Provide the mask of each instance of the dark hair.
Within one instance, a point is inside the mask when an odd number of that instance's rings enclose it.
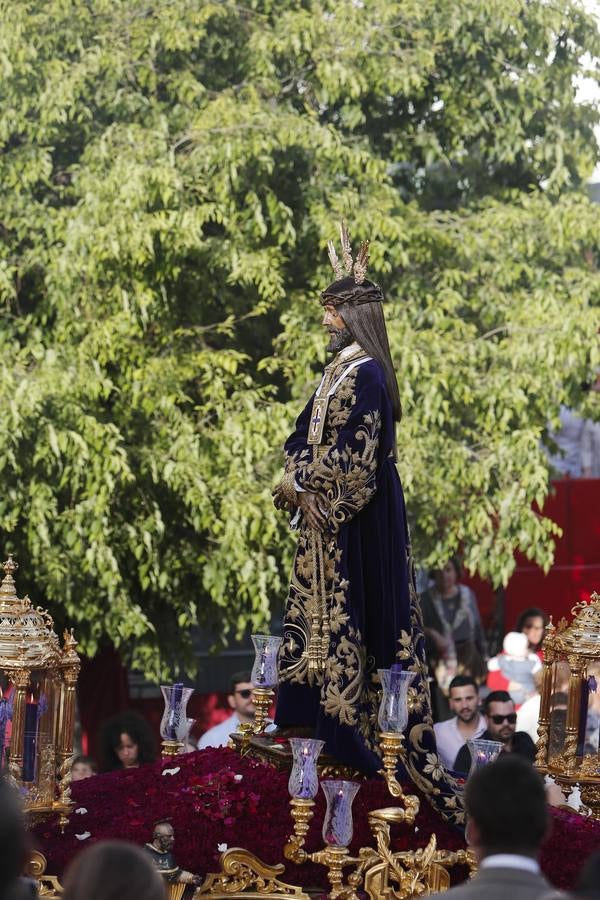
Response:
[[[153,734],[148,724],[141,714],[133,710],[129,710],[117,714],[105,722],[102,728],[101,740],[103,755],[103,772],[123,768],[116,751],[120,744],[121,734],[126,733],[138,747],[138,763],[142,764],[155,761],[156,751]]]
[[[231,679],[231,688],[230,693],[234,693],[238,684],[245,683],[251,683],[251,672],[247,670],[243,670],[232,674]]]
[[[503,753],[496,761],[474,772],[467,782],[465,792],[465,804],[467,812],[479,829],[482,848],[487,856],[497,853],[509,853],[535,855],[543,841],[547,829],[548,819],[544,781],[528,760],[514,753]]]
[[[587,859],[580,874],[574,893],[576,897],[582,897],[591,898],[591,900],[599,900],[600,896],[600,852],[593,852]]]
[[[382,289],[367,279],[360,285],[356,285],[353,277],[350,276],[330,284],[322,294],[322,302],[326,305],[329,299],[336,306],[336,310],[343,318],[353,337],[370,356],[379,362],[383,369],[395,421],[400,421],[402,413],[398,384],[391,356],[382,303],[379,298],[383,299]],[[361,302],[361,297],[376,298],[375,302]],[[344,302],[346,297],[351,298],[351,302]]]
[[[97,771],[97,764],[95,760],[91,757],[84,755],[79,755],[74,757],[71,765],[71,769],[77,764],[81,764],[90,766],[90,767],[95,774]]]
[[[486,714],[488,714],[490,704],[494,702],[505,703],[509,702],[514,703],[513,699],[507,691],[501,690],[497,690],[489,693],[484,700],[484,709]]]
[[[473,686],[476,692],[478,691],[478,687],[477,683],[473,677],[469,675],[456,675],[451,681],[448,688],[448,692],[452,691],[453,688],[457,688],[467,686]]]
[[[15,889],[25,861],[29,843],[24,821],[20,799],[16,789],[0,778],[0,896],[4,896],[14,884]]]
[[[122,900],[126,897],[140,897],[144,900],[166,900],[166,891],[164,883],[148,854],[140,848],[132,844],[118,841],[103,841],[85,849],[68,868],[64,885],[63,900]]]
[[[545,628],[549,620],[545,611],[537,607],[531,607],[523,610],[518,616],[514,630],[521,633],[526,620],[530,618],[542,618]]]

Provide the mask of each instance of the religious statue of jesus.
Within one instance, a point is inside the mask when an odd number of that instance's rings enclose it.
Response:
[[[329,333],[328,350],[333,357],[285,445],[285,474],[273,494],[276,507],[288,510],[299,534],[284,622],[276,721],[279,727],[309,727],[337,760],[372,775],[382,768],[377,749],[378,668],[389,668],[396,662],[417,674],[410,692],[411,715],[407,731],[408,769],[420,788],[436,796],[447,818],[461,817],[454,781],[445,773],[435,748],[420,609],[416,592],[403,494],[396,466],[396,425],[401,416],[399,390],[391,357],[382,304],[384,299],[381,287],[366,278],[369,245],[363,242],[354,260],[349,235],[342,222],[342,262],[330,241],[329,253],[336,278],[322,293],[323,325]]]

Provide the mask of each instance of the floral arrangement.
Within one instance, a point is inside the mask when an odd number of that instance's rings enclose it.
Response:
[[[35,830],[40,849],[48,858],[48,872],[60,876],[76,854],[87,845],[103,839],[123,839],[141,845],[152,839],[153,825],[158,819],[169,818],[175,830],[175,856],[179,865],[199,875],[218,870],[219,853],[230,847],[245,847],[269,864],[284,862],[282,849],[291,829],[286,774],[225,748],[200,751],[132,769],[102,774],[76,783],[71,787],[75,808],[63,835],[55,822],[45,822]],[[543,855],[542,866],[547,876],[558,888],[572,888],[585,857],[600,845],[600,823],[561,810],[553,811],[554,829]],[[438,847],[453,850],[465,846],[462,834],[443,821],[423,796],[414,827],[399,827],[393,836],[394,850],[425,846],[433,832],[437,833]],[[351,852],[373,843],[367,819],[368,811],[392,804],[383,781],[365,778],[354,803],[354,835]],[[284,879],[305,887],[326,888],[325,868],[310,864],[299,866],[288,862]],[[321,831],[326,803],[320,790],[305,847],[311,851],[323,846]],[[455,879],[465,878],[465,871],[455,870]],[[410,793],[418,793],[412,785],[405,786]],[[568,856],[560,849],[569,846]]]

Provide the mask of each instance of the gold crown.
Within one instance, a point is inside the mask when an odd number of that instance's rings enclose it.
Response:
[[[356,284],[362,284],[365,280],[369,258],[368,248],[370,243],[366,241],[361,243],[355,260],[353,259],[350,238],[345,222],[342,220],[340,224],[340,231],[343,265],[338,258],[333,241],[328,241],[328,251],[331,264],[337,280],[353,275]]]

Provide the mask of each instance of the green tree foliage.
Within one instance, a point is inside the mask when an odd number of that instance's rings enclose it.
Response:
[[[3,546],[17,551],[35,599],[48,601],[60,620],[74,623],[88,653],[107,635],[150,675],[189,658],[188,627],[196,623],[221,633],[263,627],[285,596],[291,541],[269,501],[284,437],[311,390],[324,355],[316,293],[329,280],[324,247],[343,214],[357,237],[372,239],[371,273],[386,289],[391,338],[406,413],[399,431],[400,460],[418,556],[429,563],[463,545],[468,565],[499,584],[510,575],[516,547],[546,567],[552,559],[552,523],[535,512],[550,488],[541,441],[561,402],[580,403],[581,385],[598,359],[596,336],[599,283],[593,256],[599,237],[598,217],[579,189],[598,155],[593,133],[597,111],[574,102],[573,78],[582,71],[582,55],[600,53],[598,29],[576,0],[463,0],[244,0],[0,0],[0,304],[0,528]]]

